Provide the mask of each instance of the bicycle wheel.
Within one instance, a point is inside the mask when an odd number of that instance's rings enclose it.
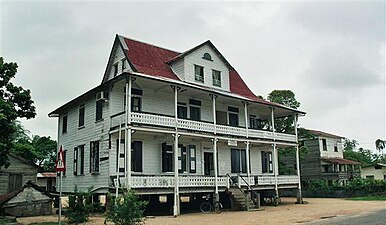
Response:
[[[214,211],[219,214],[222,212],[223,207],[221,203],[219,202],[215,202],[214,205]]]
[[[202,213],[210,213],[208,212],[212,211],[212,207],[210,203],[206,202],[205,202],[200,205],[200,209]]]

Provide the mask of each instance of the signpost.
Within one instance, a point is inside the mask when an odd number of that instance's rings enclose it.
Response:
[[[60,173],[60,184],[59,201],[59,209],[58,220],[58,224],[61,225],[61,216],[62,206],[61,202],[62,188],[62,182],[63,172],[66,170],[65,165],[64,155],[62,146],[60,146],[59,153],[58,151],[56,162],[55,170]]]

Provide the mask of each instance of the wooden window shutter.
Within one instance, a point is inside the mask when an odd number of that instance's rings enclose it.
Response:
[[[167,149],[166,142],[162,143],[162,172],[166,172],[168,171],[167,166]]]
[[[192,173],[196,173],[196,146],[194,145],[189,145],[189,152],[188,150],[189,158],[189,172]]]

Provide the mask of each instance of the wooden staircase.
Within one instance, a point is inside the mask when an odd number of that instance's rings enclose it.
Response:
[[[250,211],[254,211],[258,210],[259,207],[252,201],[248,192],[244,193],[245,192],[236,187],[232,187],[228,189],[228,191],[230,195],[232,204],[232,208],[236,210]]]

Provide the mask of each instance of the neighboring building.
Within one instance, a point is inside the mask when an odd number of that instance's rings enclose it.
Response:
[[[38,171],[38,166],[31,162],[27,160],[17,156],[13,154],[9,154],[9,159],[10,165],[8,168],[2,167],[0,169],[0,195],[1,195],[21,189],[29,180],[36,182],[36,178]]]
[[[362,166],[361,173],[361,177],[364,178],[381,180],[385,180],[386,182],[386,164],[380,163],[376,163],[375,165],[371,165],[363,167]]]
[[[37,174],[37,185],[47,191],[54,192],[56,191],[56,172],[43,172]]]
[[[39,216],[52,214],[52,210],[53,196],[38,187],[34,182],[28,181],[23,187],[18,190],[12,192],[4,195],[0,195],[0,215],[9,215],[18,217],[35,216]]]
[[[308,148],[308,153],[300,160],[301,168],[301,180],[306,182],[312,180],[326,180],[330,185],[334,182],[337,182],[341,184],[345,184],[351,179],[358,174],[355,172],[358,171],[360,163],[355,161],[344,159],[343,154],[343,148],[342,141],[343,137],[316,130],[308,130],[314,135],[314,139],[302,140],[300,143]]]
[[[272,124],[271,118],[280,118],[292,115],[304,115],[303,112],[260,99],[247,86],[237,72],[209,40],[187,51],[181,53],[130,39],[117,35],[115,40],[101,84],[51,112],[49,116],[58,118],[58,143],[65,149],[66,172],[63,178],[63,192],[73,192],[75,184],[81,191],[93,186],[95,192],[103,194],[114,189],[116,183],[134,189],[141,195],[168,195],[167,201],[174,202],[174,215],[179,214],[179,200],[181,196],[202,195],[206,193],[213,193],[215,198],[227,196],[225,192],[230,184],[230,177],[236,181],[243,189],[247,189],[247,184],[255,191],[273,190],[277,193],[278,188],[297,188],[300,181],[297,176],[278,176],[276,146],[297,146],[297,140],[294,134],[275,133],[271,128],[267,127],[267,121]],[[124,146],[131,146],[130,151]]]

